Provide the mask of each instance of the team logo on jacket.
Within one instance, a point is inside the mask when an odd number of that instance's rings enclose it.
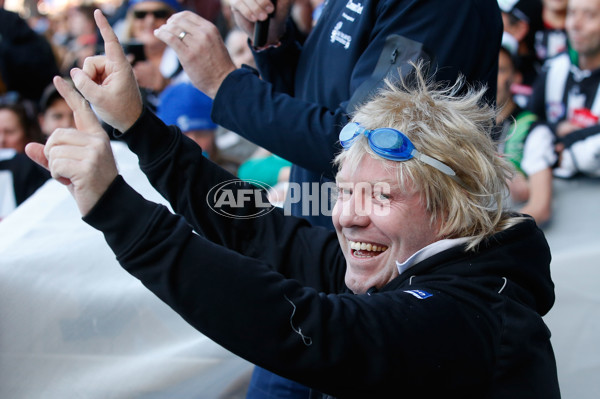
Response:
[[[433,294],[423,290],[418,290],[414,289],[416,290],[406,290],[402,292],[404,292],[412,295],[418,299],[422,300],[433,296]]]
[[[363,7],[362,3],[354,3],[353,0],[348,0],[347,5],[346,3],[346,8],[358,14],[362,14],[363,8]]]
[[[348,34],[343,32],[342,29],[344,26],[344,21],[338,21],[335,25],[330,35],[330,39],[331,43],[338,43],[342,45],[346,50],[351,46],[352,36]],[[352,0],[348,0],[345,7],[345,11],[341,13],[341,18],[346,21],[346,27],[353,23],[357,17],[362,14],[364,7],[361,3],[356,3]]]
[[[338,42],[338,43],[342,44],[345,49],[348,49],[350,45],[352,38],[351,36],[341,32],[341,29],[343,25],[343,22],[339,21],[335,26],[331,33],[331,35],[330,39],[332,43]]]
[[[267,198],[267,193],[272,192],[272,187],[262,182],[254,180],[249,180],[245,181],[237,179],[233,179],[221,183],[211,188],[206,197],[207,205],[215,212],[226,217],[238,219],[249,219],[259,217],[271,212],[274,208]]]

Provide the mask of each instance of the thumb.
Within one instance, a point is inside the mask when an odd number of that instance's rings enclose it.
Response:
[[[35,162],[46,169],[49,170],[48,160],[45,154],[44,150],[45,146],[39,143],[30,143],[26,145],[25,150],[26,155]],[[63,177],[59,177],[55,180],[57,180],[62,184],[66,185],[70,185],[71,181],[68,179]]]
[[[44,152],[44,148],[45,146],[39,143],[30,143],[26,145],[25,150],[26,155],[35,162],[46,169],[49,170],[48,164],[48,160]]]

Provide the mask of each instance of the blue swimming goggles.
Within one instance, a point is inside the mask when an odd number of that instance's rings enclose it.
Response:
[[[394,161],[404,161],[415,158],[426,164],[431,166],[449,176],[463,186],[465,185],[456,175],[455,171],[447,165],[436,159],[424,154],[420,153],[406,135],[396,129],[390,128],[379,128],[372,130],[367,130],[359,124],[355,122],[350,122],[341,131],[339,135],[339,139],[343,148],[348,149],[359,136],[363,134],[367,137],[371,149],[378,155],[386,159]]]

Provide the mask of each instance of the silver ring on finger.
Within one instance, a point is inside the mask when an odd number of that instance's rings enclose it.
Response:
[[[183,40],[186,36],[187,34],[188,36],[188,32],[184,31],[182,31],[178,36],[178,37],[182,42]]]

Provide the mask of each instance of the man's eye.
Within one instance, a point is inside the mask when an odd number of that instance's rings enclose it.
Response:
[[[391,199],[391,195],[390,194],[382,193],[375,193],[374,196],[375,199],[382,201],[388,201]]]
[[[349,198],[352,194],[352,190],[348,188],[338,187],[337,194],[338,192],[338,198]]]
[[[391,200],[391,195],[387,193],[377,192],[376,191],[373,195],[373,200],[374,204],[383,206],[386,205],[386,206],[390,204]]]

